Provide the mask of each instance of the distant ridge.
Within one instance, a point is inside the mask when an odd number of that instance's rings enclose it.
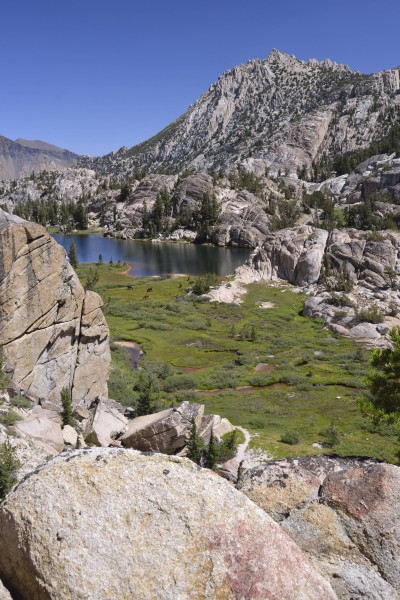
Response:
[[[39,140],[30,141],[30,140],[19,139],[15,141],[0,135],[0,179],[4,180],[17,179],[29,175],[33,172],[38,172],[44,170],[53,171],[55,170],[60,171],[74,165],[79,157],[78,155],[69,151]]]

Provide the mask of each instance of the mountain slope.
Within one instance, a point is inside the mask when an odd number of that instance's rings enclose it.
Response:
[[[13,141],[3,136],[0,136],[0,179],[7,180],[20,178],[29,175],[33,172],[38,172],[44,170],[62,170],[74,164],[79,156],[71,152],[37,140],[33,141],[26,140],[22,140]]]
[[[274,49],[265,60],[252,60],[224,73],[187,112],[154,137],[132,148],[123,148],[118,151],[96,159],[81,158],[81,166],[92,168],[104,174],[108,173],[128,177],[141,170],[153,172],[176,172],[191,166],[198,170],[225,169],[239,162],[252,170],[261,173],[267,167],[276,173],[280,170],[295,172],[321,158],[367,146],[386,132],[388,127],[400,117],[400,81],[399,68],[371,75],[366,75],[352,70],[345,65],[338,65],[329,60],[319,62],[313,59],[305,62]]]

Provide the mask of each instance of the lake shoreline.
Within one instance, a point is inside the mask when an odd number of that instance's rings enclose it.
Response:
[[[185,241],[163,240],[158,243],[154,243],[150,240],[125,240],[103,236],[97,233],[82,235],[54,233],[53,238],[68,252],[72,242],[75,243],[79,262],[83,264],[94,263],[100,263],[114,265],[127,265],[126,274],[132,278],[167,276],[171,277],[186,276],[197,276],[212,273],[218,276],[226,276],[232,274],[249,256],[251,249],[214,246],[209,244],[195,244]]]

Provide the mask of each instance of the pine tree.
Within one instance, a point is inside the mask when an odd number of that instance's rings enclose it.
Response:
[[[213,431],[211,431],[210,439],[205,452],[205,459],[204,466],[214,471],[216,468],[218,457],[218,446],[214,436]]]
[[[85,290],[94,290],[98,282],[99,278],[99,274],[97,268],[96,270],[91,267],[90,266],[89,272],[86,278],[84,285]]]
[[[136,412],[137,416],[149,415],[155,412],[155,404],[159,398],[160,392],[160,386],[159,381],[156,375],[149,371],[142,371],[140,374],[134,389],[138,394],[138,403]]]
[[[6,496],[16,482],[16,472],[20,466],[20,463],[16,455],[16,449],[11,444],[8,439],[0,445],[0,501]]]
[[[201,437],[197,433],[197,428],[194,417],[191,421],[191,427],[189,431],[189,436],[187,444],[187,457],[195,463],[200,464],[201,462],[203,446],[203,441]]]
[[[70,263],[73,268],[75,268],[79,265],[78,260],[77,250],[75,242],[72,242],[70,246],[69,252],[68,256],[69,256]]]
[[[373,351],[371,364],[372,368],[368,378],[369,390],[368,400],[376,411],[392,414],[398,416],[400,412],[400,327],[395,327],[391,330],[389,335],[393,345],[393,348],[376,349]]]
[[[73,416],[73,408],[70,390],[66,387],[61,390],[61,402],[63,410],[62,411],[62,418],[63,426],[69,425],[74,427],[75,423],[75,420]]]

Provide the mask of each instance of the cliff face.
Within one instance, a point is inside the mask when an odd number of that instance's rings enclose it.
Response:
[[[108,328],[101,310],[102,302],[99,296],[93,292],[85,292],[68,261],[65,252],[41,226],[29,223],[0,210],[0,341],[6,360],[6,372],[10,375],[12,384],[34,398],[59,403],[61,388],[66,387],[71,389],[74,404],[91,399],[98,395],[107,396],[108,367],[110,362]]]
[[[392,122],[400,116],[399,69],[368,75],[354,71],[345,65],[338,65],[329,60],[321,62],[312,59],[306,62],[275,50],[264,60],[252,60],[223,73],[187,112],[151,139],[131,148],[124,148],[100,158],[83,157],[80,164],[100,172],[128,176],[142,169],[154,172],[171,169],[175,172],[192,165],[197,171],[224,168],[241,163],[254,172],[264,173],[267,166],[273,174],[280,170],[295,173],[299,167],[308,166],[323,156],[367,147],[373,140],[383,136]]]

